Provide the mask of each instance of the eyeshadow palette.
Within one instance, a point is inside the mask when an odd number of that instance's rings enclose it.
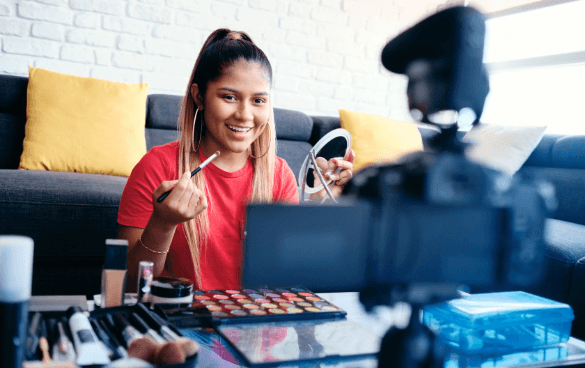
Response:
[[[265,322],[285,320],[303,320],[319,318],[340,318],[345,316],[346,312],[318,296],[314,293],[303,288],[261,288],[253,289],[211,290],[205,291],[197,290],[193,291],[193,304],[177,308],[161,307],[162,311],[169,320],[176,320],[178,316],[189,317],[207,317],[213,325],[233,323],[260,322]]]

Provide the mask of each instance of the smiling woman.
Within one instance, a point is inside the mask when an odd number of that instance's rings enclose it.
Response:
[[[239,288],[241,261],[241,243],[243,238],[245,205],[250,202],[286,202],[299,203],[295,177],[285,161],[275,155],[276,137],[271,97],[272,68],[264,52],[255,45],[247,34],[219,28],[209,36],[201,49],[190,78],[186,94],[183,99],[178,125],[180,136],[179,141],[152,148],[134,168],[122,195],[118,216],[118,237],[129,241],[127,290],[135,290],[139,262],[145,260],[154,262],[154,277],[162,275],[187,278],[193,281],[200,290]],[[337,159],[333,164],[344,169],[335,180],[342,186],[346,181],[340,177],[351,177],[352,162]],[[190,173],[217,150],[222,154],[191,178]],[[171,192],[164,201],[152,201],[167,191]]]

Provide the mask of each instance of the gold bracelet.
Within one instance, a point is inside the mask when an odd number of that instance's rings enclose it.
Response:
[[[167,254],[168,252],[168,250],[164,252],[154,250],[146,246],[143,242],[141,238],[142,237],[139,237],[139,241],[142,246],[143,247],[151,252],[159,254]]]

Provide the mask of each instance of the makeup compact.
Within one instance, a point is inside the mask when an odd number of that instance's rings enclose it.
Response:
[[[183,278],[159,277],[152,281],[150,288],[150,302],[154,304],[188,304],[193,301],[192,294],[193,288],[193,284],[189,279]]]
[[[322,318],[337,319],[345,316],[346,312],[305,288],[270,288],[211,290],[205,291],[197,290],[193,291],[193,301],[190,305],[183,307],[160,306],[160,310],[170,320],[183,326],[195,324],[197,319],[206,319],[213,325],[236,323],[244,323],[271,322],[286,320],[304,320]]]

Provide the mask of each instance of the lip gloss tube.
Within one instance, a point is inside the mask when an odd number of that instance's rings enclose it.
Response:
[[[150,297],[150,291],[153,278],[153,269],[154,265],[153,262],[147,261],[141,261],[139,264],[138,282],[137,293],[137,302],[140,303],[148,302]]]

